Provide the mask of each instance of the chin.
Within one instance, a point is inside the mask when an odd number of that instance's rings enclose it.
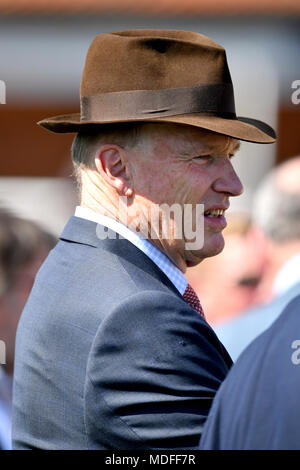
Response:
[[[202,248],[198,250],[190,250],[187,255],[185,261],[188,268],[193,267],[197,265],[207,258],[215,256],[222,252],[225,245],[224,239],[221,233],[218,233],[213,236],[207,237],[206,240],[204,238],[204,244]]]
[[[223,236],[221,233],[218,234],[214,237],[213,236],[211,240],[208,240],[207,247],[208,248],[204,251],[207,251],[207,257],[215,256],[216,255],[222,252],[223,248],[224,250],[225,242]],[[204,249],[206,244],[204,242]]]
[[[223,251],[224,245],[224,243],[222,247],[208,249],[206,251],[205,249],[204,258],[212,257],[215,256],[219,254]]]

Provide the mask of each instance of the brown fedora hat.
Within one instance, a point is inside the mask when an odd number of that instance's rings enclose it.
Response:
[[[250,118],[236,117],[233,88],[224,48],[202,34],[185,31],[163,30],[131,30],[97,35],[89,48],[81,81],[80,96],[80,113],[76,114],[64,115],[43,119],[38,124],[54,132],[60,133],[88,131],[105,124],[142,121],[175,123],[199,127],[242,140],[259,143],[273,143],[276,138],[274,130],[264,122]]]

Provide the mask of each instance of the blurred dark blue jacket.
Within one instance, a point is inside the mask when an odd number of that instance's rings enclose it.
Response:
[[[300,295],[285,307],[283,312],[271,327],[258,337],[241,355],[218,391],[203,432],[200,444],[201,449],[234,450],[270,450],[281,449],[285,450],[300,449],[300,408],[299,404],[300,390]]]

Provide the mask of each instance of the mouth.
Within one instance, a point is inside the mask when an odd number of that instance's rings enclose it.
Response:
[[[206,225],[211,230],[219,232],[221,231],[227,226],[227,222],[224,213],[225,215],[226,208],[213,208],[215,209],[211,209],[204,212],[204,217]]]
[[[214,218],[222,217],[224,215],[225,211],[225,209],[215,209],[211,210],[208,210],[204,212],[204,215],[205,217]]]

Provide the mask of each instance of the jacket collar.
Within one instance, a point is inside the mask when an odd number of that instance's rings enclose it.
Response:
[[[170,280],[156,264],[144,253],[130,242],[111,229],[107,229],[108,236],[104,239],[100,239],[97,235],[97,223],[92,221],[74,216],[71,216],[64,229],[59,240],[81,244],[105,250],[123,259],[123,261],[131,264],[135,270],[140,269],[162,282],[174,291],[177,295],[181,296],[178,290]]]

